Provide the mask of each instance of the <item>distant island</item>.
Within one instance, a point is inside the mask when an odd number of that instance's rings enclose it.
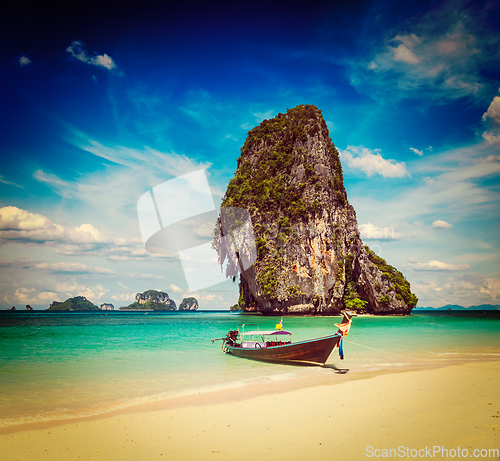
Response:
[[[81,296],[70,298],[63,302],[54,301],[47,310],[52,311],[99,311],[100,308],[86,299],[85,297]]]
[[[137,293],[135,297],[136,301],[133,303],[127,306],[120,307],[120,310],[142,310],[165,311],[173,311],[177,310],[176,302],[169,297],[168,293],[156,290],[148,290],[142,293]],[[193,297],[189,297],[183,299],[179,306],[179,311],[191,311],[198,310],[199,306],[198,300]]]
[[[196,310],[200,307],[199,306],[197,299],[193,297],[187,297],[189,298],[184,298],[179,306],[179,311],[189,311]]]
[[[466,307],[459,305],[454,305],[449,304],[439,307],[417,307],[416,310],[438,310],[442,311],[453,310],[465,310],[469,311],[476,310],[500,310],[500,305],[496,305],[486,304],[479,305]]]
[[[126,311],[176,311],[177,307],[175,301],[171,299],[167,293],[157,290],[148,290],[142,293],[137,293],[135,297],[136,301],[128,306],[119,307],[119,310]],[[46,311],[115,311],[114,305],[110,303],[103,303],[99,306],[94,304],[83,296],[78,296],[69,298],[62,302],[54,300]],[[183,298],[178,311],[193,311],[198,310],[199,306],[198,300],[193,297]],[[33,311],[32,306],[26,305],[25,311]],[[17,311],[16,307],[12,306],[8,311]]]
[[[128,306],[120,307],[119,310],[138,310],[145,311],[149,310],[164,311],[177,311],[175,302],[169,298],[169,294],[155,290],[148,290],[143,293],[136,293],[136,301]],[[110,303],[104,303],[99,306],[94,304],[82,296],[78,296],[66,299],[65,302],[53,301],[49,308],[45,310],[52,311],[115,311],[114,305]],[[437,307],[430,306],[413,308],[416,311],[500,311],[500,305],[484,304],[466,307],[461,305],[448,304],[443,306]],[[177,309],[180,311],[193,311],[199,309],[199,304],[196,298],[193,297],[184,298]],[[244,312],[244,302],[241,295],[239,301],[228,309],[232,312]],[[34,310],[30,305],[26,305],[24,311],[32,311]],[[6,311],[22,311],[13,306]]]
[[[144,310],[167,311],[172,311],[176,310],[176,303],[171,299],[167,293],[155,290],[148,290],[143,293],[137,293],[135,297],[136,301],[133,303],[127,306],[120,307],[120,310]]]

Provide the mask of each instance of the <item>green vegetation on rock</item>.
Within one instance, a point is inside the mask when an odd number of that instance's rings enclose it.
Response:
[[[377,255],[366,245],[365,249],[371,262],[381,271],[384,277],[392,282],[396,294],[396,298],[402,300],[409,306],[413,308],[417,305],[418,299],[416,295],[411,292],[410,284],[402,273],[387,263],[384,259]],[[391,300],[389,296],[385,295],[379,299],[379,302],[383,303],[387,303]]]
[[[188,310],[197,310],[199,306],[198,303],[197,299],[193,297],[189,297],[187,298],[183,298],[183,299],[179,306],[179,311]]]
[[[82,296],[76,296],[78,297],[68,298],[65,302],[60,302],[54,301],[47,310],[54,310],[61,311],[65,310],[74,311],[96,311],[100,310],[98,306],[95,305]]]
[[[354,281],[350,281],[347,285],[344,292],[343,301],[346,308],[353,310],[363,310],[368,303],[368,302],[361,299],[358,293],[356,288],[356,284]]]
[[[327,127],[319,109],[311,105],[303,105],[287,110],[286,114],[281,114],[270,120],[265,120],[258,126],[250,130],[238,160],[238,170],[229,184],[221,206],[229,206],[263,210],[279,219],[284,216],[288,219],[305,218],[321,209],[322,203],[317,198],[305,196],[306,184],[312,184],[315,190],[319,192],[323,188],[311,163],[315,159],[310,159],[304,150],[307,139],[307,132],[311,137],[323,130],[327,131]],[[335,176],[332,180],[340,201],[345,202],[346,196],[343,181],[342,169],[338,153],[330,138],[328,138],[329,159],[330,165],[335,172]],[[304,178],[299,184],[291,184],[291,176],[298,164],[304,167]],[[267,153],[255,162],[252,156],[255,151],[264,148]]]
[[[161,311],[166,310],[171,311],[176,309],[175,305],[173,306],[155,302],[153,301],[147,301],[144,303],[135,302],[127,306],[120,307],[120,310],[154,310]]]
[[[359,294],[357,291],[356,283],[352,279],[352,265],[354,258],[354,254],[348,254],[345,259],[346,281],[344,293],[343,298],[343,302],[346,308],[353,310],[363,310],[368,303],[368,302],[361,299]]]
[[[120,310],[146,310],[167,311],[171,311],[176,310],[176,305],[174,301],[169,298],[168,294],[160,291],[154,290],[148,290],[143,293],[136,293],[136,302],[133,303],[127,306],[120,307]]]

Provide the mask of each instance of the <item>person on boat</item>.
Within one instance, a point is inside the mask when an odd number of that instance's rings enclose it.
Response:
[[[238,331],[236,330],[230,330],[228,334],[227,335],[227,339],[226,341],[229,346],[234,346],[236,343],[238,335]]]
[[[341,337],[339,338],[338,347],[340,359],[342,360],[344,359],[343,346],[343,337],[347,335],[350,329],[352,320],[352,316],[356,314],[348,311],[342,311],[343,317],[341,324],[333,324],[338,327],[337,333],[339,333]]]

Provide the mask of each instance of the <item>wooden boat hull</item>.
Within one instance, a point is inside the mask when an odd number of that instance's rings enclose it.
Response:
[[[263,348],[247,348],[225,345],[225,352],[238,357],[261,361],[290,364],[305,365],[324,365],[329,356],[341,338],[338,334],[331,336],[278,346],[267,347]]]

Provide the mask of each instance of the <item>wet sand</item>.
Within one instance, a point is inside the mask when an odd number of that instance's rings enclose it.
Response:
[[[328,378],[257,383],[252,386],[200,395],[187,396],[163,402],[156,402],[97,418],[89,418],[65,423],[57,422],[5,428],[0,433],[0,452],[5,460],[28,459],[66,460],[79,459],[133,460],[213,460],[234,458],[242,461],[259,459],[316,460],[344,459],[349,460],[388,457],[440,457],[448,449],[448,458],[459,457],[481,455],[480,450],[500,449],[500,361],[492,362],[473,362],[441,368],[385,374],[372,377],[358,375],[359,379],[347,380],[343,374],[333,374]],[[499,453],[488,452],[485,459],[500,459]]]

